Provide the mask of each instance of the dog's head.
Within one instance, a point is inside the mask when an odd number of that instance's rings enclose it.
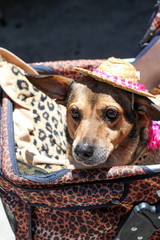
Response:
[[[108,84],[94,80],[92,77],[83,77],[77,82],[73,81],[72,79],[54,75],[42,76],[44,75],[27,75],[27,77],[32,84],[51,98],[56,99],[57,103],[65,105],[67,108],[67,117],[68,133],[70,140],[73,160],[86,167],[101,166],[111,167],[112,166],[129,164],[140,141],[147,141],[148,137],[147,128],[148,130],[149,119],[154,120],[160,120],[160,109],[148,98],[136,95],[114,87]]]

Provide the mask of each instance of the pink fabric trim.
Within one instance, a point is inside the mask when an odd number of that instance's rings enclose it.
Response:
[[[150,121],[149,132],[149,140],[147,145],[148,149],[156,150],[156,149],[160,148],[160,121]]]
[[[121,78],[117,76],[111,76],[104,72],[105,71],[100,71],[97,69],[95,69],[92,71],[100,76],[107,78],[107,79],[125,86],[139,91],[148,92],[147,88],[146,90],[145,87],[145,86],[139,83],[135,83],[130,80],[129,80],[122,78]]]

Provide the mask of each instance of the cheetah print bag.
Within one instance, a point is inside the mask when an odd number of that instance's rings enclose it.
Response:
[[[66,146],[65,131],[65,111],[63,107],[56,106],[53,101],[42,94],[30,85],[24,76],[24,71],[37,73],[31,67],[5,50],[0,48],[2,59],[0,64],[0,68],[3,72],[0,71],[1,91],[1,112],[0,116],[1,122],[1,130],[0,189],[0,195],[13,230],[17,240],[94,240],[108,240],[113,239],[117,236],[121,223],[125,221],[135,205],[139,203],[147,203],[151,208],[155,204],[159,204],[160,172],[160,166],[130,166],[114,167],[110,169],[67,169],[62,165],[55,166],[51,161],[56,157],[58,162],[65,157]],[[102,60],[74,60],[72,61],[61,61],[33,64],[34,69],[45,69],[49,70],[53,73],[75,78],[80,77],[74,70],[74,66],[84,67],[89,68],[98,66]],[[154,226],[143,214],[143,226],[139,236],[137,231],[132,230],[139,230],[139,225],[133,225],[129,229],[132,238],[125,236],[125,240],[138,239],[143,239],[156,240],[160,239],[159,225]],[[45,155],[46,164],[42,164],[38,159]],[[9,82],[5,83],[5,78],[9,76]],[[145,238],[147,230],[149,230],[149,237]],[[145,226],[149,226],[145,232],[143,230]],[[137,220],[134,224],[140,224]],[[123,240],[124,238],[115,238]]]

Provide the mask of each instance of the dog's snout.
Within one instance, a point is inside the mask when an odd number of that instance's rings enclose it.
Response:
[[[80,158],[86,160],[84,159],[88,159],[93,156],[94,151],[94,147],[93,146],[88,144],[89,143],[84,143],[86,144],[78,144],[75,149],[75,154]]]
[[[73,146],[72,152],[74,159],[78,162],[85,166],[89,166],[91,167],[105,162],[103,161],[106,161],[108,152],[107,154],[105,147],[101,146],[91,143],[84,141],[86,142],[79,142],[74,148]]]

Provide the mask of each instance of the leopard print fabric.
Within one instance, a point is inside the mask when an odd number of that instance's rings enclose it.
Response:
[[[62,159],[66,157],[66,144],[65,129],[66,117],[65,119],[66,112],[65,107],[55,104],[55,101],[44,94],[38,90],[28,81],[24,75],[24,71],[16,66],[10,65],[10,72],[16,76],[16,81],[14,82],[19,102],[22,102],[31,109],[33,117],[33,123],[34,129],[30,133],[31,144],[33,144],[41,155],[50,158],[58,159]],[[37,165],[47,170],[48,172],[53,171],[51,164],[41,164]],[[21,160],[21,149],[16,141],[16,155],[17,159]]]
[[[65,131],[64,133],[66,120],[65,117],[65,108],[62,106],[56,104],[54,100],[51,99],[31,85],[26,79],[22,80],[18,79],[16,84],[18,89],[20,90],[19,98],[27,103],[27,105],[30,105],[33,113],[34,126],[34,130],[33,134],[31,138],[33,143],[42,155],[44,155],[50,158],[54,156],[54,158],[59,159],[61,155],[64,155],[66,151],[66,146]]]

